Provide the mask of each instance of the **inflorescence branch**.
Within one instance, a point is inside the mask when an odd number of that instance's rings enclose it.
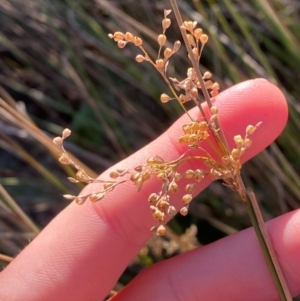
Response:
[[[238,135],[234,136],[235,147],[230,150],[218,120],[218,108],[213,105],[213,98],[218,95],[220,87],[218,83],[211,80],[212,74],[207,71],[202,75],[199,68],[199,63],[202,51],[209,37],[197,26],[197,22],[177,20],[183,35],[192,65],[187,71],[187,77],[181,80],[167,76],[167,72],[170,59],[179,49],[181,45],[180,41],[176,41],[171,48],[165,46],[167,41],[166,31],[172,23],[169,17],[171,10],[165,10],[162,25],[162,33],[158,35],[157,41],[158,45],[158,54],[156,59],[152,60],[144,48],[142,38],[131,33],[118,31],[108,35],[117,43],[120,49],[131,43],[140,49],[141,53],[136,56],[136,61],[140,63],[147,62],[151,64],[162,77],[171,91],[172,97],[165,93],[161,93],[160,102],[166,103],[174,99],[178,102],[190,119],[190,122],[182,126],[183,133],[178,139],[178,143],[186,146],[186,151],[177,159],[169,162],[157,155],[147,160],[143,165],[136,166],[128,170],[115,170],[110,173],[110,181],[92,178],[79,166],[73,161],[64,148],[63,142],[72,132],[68,129],[64,130],[61,137],[54,138],[54,143],[60,148],[62,153],[59,159],[60,163],[73,166],[77,170],[75,178],[69,178],[70,182],[99,183],[103,188],[97,192],[83,196],[64,195],[68,200],[75,200],[77,204],[82,204],[89,198],[93,203],[102,200],[106,194],[114,190],[116,186],[120,185],[126,182],[130,182],[140,190],[145,182],[154,177],[161,182],[161,189],[150,194],[148,198],[151,213],[157,224],[152,229],[159,235],[164,235],[166,231],[164,224],[167,220],[167,216],[173,217],[178,211],[173,205],[171,195],[179,192],[179,182],[184,178],[187,182],[182,197],[183,206],[179,211],[183,216],[187,214],[189,205],[194,196],[195,187],[207,176],[215,180],[221,179],[225,185],[238,192],[243,196],[244,190],[240,176],[240,170],[242,166],[241,157],[250,146],[252,141],[249,136],[260,126],[261,122],[254,125],[247,125],[245,136]],[[192,100],[198,107],[202,115],[201,120],[191,117],[183,104]],[[200,145],[205,139],[211,146],[210,136],[216,141],[219,148],[217,151],[212,147],[211,153]],[[200,160],[202,168],[190,169],[180,168],[189,160]],[[209,98],[210,116],[206,116],[201,104],[201,90],[205,99]]]

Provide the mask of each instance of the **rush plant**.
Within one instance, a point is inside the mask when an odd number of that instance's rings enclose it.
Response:
[[[170,14],[172,10],[165,10],[162,22],[162,32],[157,36],[158,53],[156,58],[151,58],[144,47],[143,39],[130,32],[123,32],[119,31],[109,34],[110,38],[114,40],[121,49],[131,44],[139,49],[140,53],[136,57],[137,63],[149,63],[156,69],[168,86],[170,92],[161,94],[160,100],[163,104],[172,101],[177,101],[189,118],[189,123],[182,125],[182,134],[178,139],[178,143],[185,146],[185,150],[176,160],[168,161],[158,155],[151,157],[142,165],[134,166],[130,169],[114,170],[110,172],[110,180],[103,180],[89,176],[82,167],[75,163],[65,149],[63,142],[71,133],[70,129],[65,129],[60,137],[53,138],[54,144],[61,149],[60,163],[73,166],[77,170],[75,178],[69,178],[70,182],[97,183],[102,183],[102,190],[82,196],[64,195],[66,199],[73,200],[80,205],[89,199],[92,203],[103,200],[107,194],[126,182],[130,182],[137,187],[137,191],[141,190],[145,182],[154,177],[161,182],[161,189],[150,194],[148,198],[150,211],[155,221],[152,230],[159,235],[164,235],[166,231],[165,224],[168,216],[172,217],[178,212],[183,215],[187,214],[189,205],[193,198],[196,186],[207,176],[215,180],[222,180],[224,184],[239,194],[242,201],[247,206],[250,217],[278,291],[282,300],[292,300],[271,244],[260,213],[254,193],[246,189],[241,176],[241,158],[252,143],[251,136],[261,124],[259,120],[253,125],[248,125],[243,134],[239,133],[233,137],[235,147],[229,148],[224,132],[218,120],[218,108],[214,104],[214,97],[218,95],[220,87],[218,83],[213,81],[211,73],[207,71],[202,74],[199,65],[202,52],[209,37],[198,27],[196,21],[183,21],[180,14],[175,1],[171,1],[172,7],[186,47],[191,64],[182,80],[168,76],[169,61],[174,57],[181,46],[181,42],[176,40],[172,47],[166,46],[168,41],[167,30],[171,24]],[[194,102],[200,111],[201,118],[196,118],[188,113],[185,106],[186,102]],[[172,205],[172,194],[182,193],[182,207],[178,209]],[[185,168],[185,163],[191,160],[200,162],[195,169]],[[183,180],[185,184],[185,192],[180,192],[178,183]],[[205,100],[209,110],[205,110],[201,104]],[[202,147],[205,140],[209,148]]]

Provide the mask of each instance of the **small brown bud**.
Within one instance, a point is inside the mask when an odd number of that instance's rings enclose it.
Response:
[[[185,187],[186,192],[187,192],[191,194],[193,192],[196,185],[195,183],[193,183],[186,185],[186,189]]]
[[[212,89],[215,90],[219,90],[220,88],[219,83],[216,82],[212,85]]]
[[[210,79],[212,75],[211,72],[207,71],[203,74],[203,79],[206,80],[206,79]]]
[[[119,176],[118,172],[114,171],[111,171],[109,175],[111,177],[109,178],[115,179],[119,177]]]
[[[196,28],[198,29],[195,29],[193,33],[195,37],[195,38],[199,40],[201,37],[203,32],[201,28]]]
[[[53,139],[53,143],[58,146],[61,146],[63,141],[64,140],[60,137],[56,137]]]
[[[135,45],[136,46],[142,46],[143,42],[144,41],[140,38],[135,36],[133,42]]]
[[[157,228],[156,232],[157,234],[157,235],[161,236],[166,234],[166,230],[165,226],[161,225]]]
[[[70,164],[71,160],[70,162],[70,159],[66,153],[65,153],[61,154],[61,155],[58,160],[61,164],[67,165]]]
[[[200,38],[201,43],[203,44],[207,43],[208,39],[208,36],[206,34],[202,34]]]
[[[162,34],[158,35],[158,36],[157,40],[159,45],[162,46],[166,43],[167,40],[166,35]]]
[[[164,56],[166,59],[171,58],[169,57],[173,54],[173,50],[169,48],[166,48],[164,51]]]
[[[164,92],[162,95],[161,93],[160,100],[162,103],[166,103],[172,99],[166,94]]]
[[[133,42],[134,38],[134,35],[131,33],[130,32],[126,32],[125,37],[124,37],[126,41],[131,42]]]
[[[118,31],[114,33],[113,36],[114,39],[117,43],[119,40],[123,40],[124,38],[124,34],[121,32]],[[112,36],[110,35],[108,36],[112,38]]]
[[[252,125],[248,125],[246,129],[246,134],[249,135],[253,134],[255,131],[256,129],[257,128]]]
[[[64,139],[70,136],[71,132],[71,130],[67,128],[63,130],[62,134],[62,138]]]
[[[234,135],[234,140],[236,144],[237,148],[241,148],[243,145],[243,140],[241,136],[240,135],[236,135],[235,137]]]
[[[105,196],[105,192],[101,192],[97,193],[91,194],[89,198],[90,198],[91,202],[95,203],[96,202],[100,200]]]
[[[64,194],[63,197],[68,200],[73,200],[78,197],[68,194]]]
[[[164,67],[164,61],[162,59],[158,59],[157,61],[156,59],[156,65],[158,69],[163,69]]]
[[[196,97],[198,94],[198,89],[195,87],[193,87],[190,91],[190,93],[192,97]]]
[[[120,49],[124,48],[126,46],[127,42],[123,40],[119,40],[117,44]]]
[[[169,206],[167,211],[170,216],[174,217],[177,211],[175,207],[173,206]]]
[[[237,159],[240,157],[240,151],[238,149],[234,148],[233,148],[231,152],[231,154],[232,158],[236,160]]]
[[[181,45],[181,43],[179,40],[175,42],[173,47],[173,51],[174,53],[178,51]]]
[[[223,156],[222,159],[223,164],[228,165],[232,162],[231,161],[230,157],[226,155],[227,156]]]
[[[170,186],[170,191],[173,193],[177,193],[179,190],[179,188],[177,184],[178,183],[172,182]]]
[[[86,202],[86,197],[76,197],[75,200],[76,204],[80,205],[84,204],[85,200]]]
[[[244,141],[244,147],[247,148],[251,146],[252,142],[252,140],[248,138],[245,138]]]
[[[188,213],[188,208],[186,207],[182,207],[180,210],[180,214],[184,216],[186,216]]]
[[[182,197],[182,201],[186,204],[189,204],[192,200],[192,195],[191,194],[187,194]]]
[[[140,55],[137,55],[135,59],[136,59],[136,61],[140,63],[144,61],[145,59],[145,57],[144,56],[139,54]]]
[[[171,20],[168,18],[164,18],[162,22],[162,28],[165,30],[170,27],[171,23]]]
[[[186,170],[185,173],[185,178],[190,179],[194,177],[194,171],[190,169],[188,170]]]
[[[219,94],[218,90],[212,90],[210,93],[211,97],[214,97],[218,95]]]
[[[211,114],[215,115],[218,114],[218,108],[215,106],[213,106],[210,108]]]

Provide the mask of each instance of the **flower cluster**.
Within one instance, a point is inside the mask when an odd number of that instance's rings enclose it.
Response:
[[[89,177],[83,169],[73,161],[63,147],[63,140],[70,135],[70,130],[65,129],[61,137],[56,137],[53,142],[61,149],[62,153],[59,159],[61,163],[73,166],[77,171],[75,178],[68,178],[72,182],[97,183],[103,184],[101,191],[84,196],[65,195],[66,199],[74,200],[79,204],[83,204],[88,198],[93,202],[99,201],[117,186],[125,182],[130,182],[140,190],[145,182],[152,178],[155,178],[162,183],[159,192],[152,192],[148,198],[151,214],[158,224],[152,228],[157,234],[164,235],[166,230],[164,225],[168,216],[173,217],[178,211],[172,204],[172,194],[179,193],[179,182],[184,178],[186,183],[182,199],[183,205],[179,212],[183,215],[187,215],[189,203],[193,200],[195,188],[206,176],[210,176],[213,180],[222,179],[225,185],[241,193],[240,179],[241,157],[252,143],[250,137],[260,125],[260,121],[255,126],[249,125],[246,129],[245,137],[238,135],[234,137],[235,147],[230,150],[218,122],[218,109],[210,103],[210,118],[205,115],[201,106],[200,91],[209,95],[207,91],[210,90],[210,97],[217,96],[220,87],[218,83],[211,80],[212,74],[208,71],[199,77],[200,71],[196,72],[195,66],[188,68],[186,78],[180,81],[175,78],[168,78],[167,71],[169,60],[178,50],[181,44],[179,40],[174,43],[173,48],[165,47],[167,41],[166,30],[171,25],[171,21],[168,17],[171,11],[165,9],[162,24],[162,33],[158,35],[157,41],[159,46],[158,55],[155,60],[151,59],[143,46],[143,40],[129,32],[123,33],[119,31],[109,35],[117,44],[119,48],[124,48],[128,43],[132,43],[143,52],[135,57],[137,62],[149,62],[156,69],[166,82],[172,93],[172,97],[163,92],[160,98],[161,102],[166,103],[172,99],[176,99],[190,118],[190,122],[182,126],[183,133],[178,139],[178,143],[186,145],[186,151],[177,159],[169,162],[158,156],[148,159],[145,164],[134,167],[129,170],[115,170],[109,173],[111,180],[105,181]],[[202,32],[202,28],[197,28],[197,22],[187,21],[180,26],[185,32],[187,42],[192,54],[198,63],[204,46],[208,40],[208,36]],[[183,104],[191,100],[196,103],[202,114],[202,120],[192,118],[186,110]],[[203,168],[190,169],[178,168],[190,160],[201,160]],[[201,142],[208,139],[212,136],[220,149],[212,148],[210,152],[201,146]]]

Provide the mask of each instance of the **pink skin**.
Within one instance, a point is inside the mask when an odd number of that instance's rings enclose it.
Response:
[[[87,300],[102,300],[110,291],[127,265],[152,235],[149,230],[154,224],[149,208],[147,198],[150,193],[159,191],[160,183],[154,179],[147,182],[139,194],[131,183],[119,186],[103,200],[94,204],[88,201],[82,206],[72,203],[51,222],[16,258],[0,275],[0,300],[20,301]],[[112,300],[141,300],[145,301],[162,300],[279,300],[252,229],[248,229],[212,244],[162,262],[147,269],[137,277]],[[287,120],[287,106],[283,94],[272,84],[264,80],[251,80],[235,86],[221,93],[216,99],[215,105],[219,108],[219,117],[231,146],[233,136],[239,134],[244,135],[246,126],[262,121],[262,125],[253,135],[253,144],[244,156],[244,160],[250,159],[270,144],[282,132]],[[298,230],[300,225],[300,212],[296,211],[280,217],[268,223],[268,228],[290,289],[293,295],[300,293],[300,238]],[[189,120],[184,115],[167,131],[153,142],[125,160],[117,164],[118,168],[128,168],[144,163],[148,157],[160,156],[168,160],[177,158],[185,149],[177,143],[178,136],[182,135],[181,125]],[[182,207],[181,194],[173,196],[173,204],[178,208]],[[97,184],[87,186],[82,194],[97,190]],[[210,180],[206,179],[199,186],[198,193],[209,184]],[[199,116],[198,108],[191,110],[191,116]],[[108,179],[108,170],[100,178]],[[194,167],[199,162],[191,162]]]

